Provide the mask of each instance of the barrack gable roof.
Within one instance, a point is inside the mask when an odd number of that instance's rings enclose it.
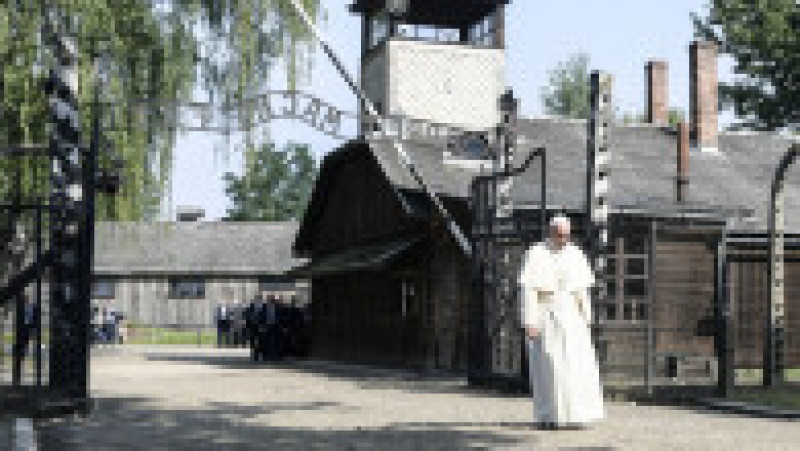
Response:
[[[291,252],[291,244],[299,226],[296,221],[282,222],[101,222],[96,225],[94,273],[99,275],[162,274],[191,275],[277,275],[303,264],[306,260],[294,258]]]
[[[610,208],[636,208],[671,211],[683,208],[711,209],[734,216],[731,226],[735,232],[766,231],[770,184],[780,160],[794,142],[792,138],[772,133],[720,132],[718,153],[691,150],[689,158],[689,181],[687,203],[676,203],[677,153],[677,134],[675,128],[643,124],[610,127],[607,133],[610,156]],[[520,165],[532,150],[543,145],[547,150],[548,204],[549,208],[584,209],[586,195],[587,121],[555,118],[520,119],[520,144],[513,158],[516,165]],[[446,142],[427,141],[404,146],[426,183],[443,196],[468,198],[472,179],[481,173],[478,166],[448,164],[444,155]],[[390,142],[373,140],[370,147],[388,179],[398,187],[414,190],[419,188],[400,162]],[[515,180],[512,195],[516,205],[534,207],[540,204],[539,162],[535,160],[527,172]],[[789,232],[800,233],[800,167],[786,178],[786,225]]]

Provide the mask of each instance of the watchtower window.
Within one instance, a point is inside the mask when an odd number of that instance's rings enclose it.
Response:
[[[486,159],[490,157],[487,144],[484,139],[476,136],[470,136],[465,140],[463,152],[466,158],[477,160]]]
[[[495,36],[498,31],[497,28],[496,13],[488,14],[482,19],[469,26],[464,26],[465,36],[457,25],[449,25],[425,23],[415,23],[406,21],[401,18],[390,19],[386,12],[371,15],[369,21],[369,48],[375,48],[391,37],[441,43],[458,43],[479,46],[493,46],[496,41]]]
[[[487,47],[503,47],[504,11],[510,0],[470,0],[466,1],[442,0],[355,0],[349,10],[366,18],[366,46],[368,50],[391,38],[398,38]]]
[[[437,41],[442,42],[460,42],[460,30],[456,29],[448,28],[437,28]]]
[[[468,43],[472,45],[483,46],[492,46],[494,42],[494,37],[497,31],[496,13],[491,13],[469,27],[467,35]]]
[[[435,42],[457,43],[461,41],[461,34],[459,29],[455,28],[446,27],[427,24],[413,24],[397,22],[394,36],[404,38]]]
[[[384,12],[373,16],[370,20],[369,29],[370,30],[369,37],[369,47],[372,48],[377,46],[386,40],[390,34],[390,23],[387,14]]]

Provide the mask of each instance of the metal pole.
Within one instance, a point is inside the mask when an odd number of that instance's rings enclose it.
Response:
[[[717,245],[716,259],[716,294],[715,298],[716,304],[715,312],[717,326],[716,335],[716,350],[719,368],[717,386],[718,396],[724,397],[729,394],[734,385],[733,351],[730,333],[731,332],[730,321],[731,312],[727,287],[727,244],[728,226],[727,221],[721,233],[721,237]]]
[[[771,188],[770,199],[770,208],[768,220],[768,263],[767,270],[768,274],[767,289],[768,302],[764,325],[764,335],[762,366],[762,386],[769,387],[775,385],[775,360],[774,356],[775,346],[775,339],[774,306],[783,292],[778,273],[783,265],[778,261],[783,251],[778,235],[778,221],[783,219],[782,214],[782,180],[777,179],[783,175],[779,172]]]
[[[20,261],[19,254],[24,255],[23,242],[19,246],[15,245],[19,238],[18,233],[20,221],[22,199],[21,170],[22,164],[21,159],[17,159],[16,163],[15,180],[14,207],[10,216],[12,236],[13,241],[11,246],[13,267],[15,273],[21,269],[24,262]],[[12,386],[20,386],[22,357],[21,354],[25,351],[20,348],[20,339],[24,325],[24,300],[21,293],[25,291],[23,286],[23,291],[14,295],[15,307],[14,324],[12,344]]]
[[[384,120],[379,114],[374,105],[350,75],[322,34],[311,19],[299,0],[290,0],[291,4],[309,30],[319,43],[339,74],[364,106],[365,111],[368,117],[373,120],[380,130],[386,130]],[[472,256],[472,245],[467,237],[446,209],[438,195],[431,190],[422,178],[410,156],[406,153],[398,139],[391,139],[395,151],[400,157],[400,161],[409,171],[411,175],[422,189],[428,195],[443,218],[447,227],[456,239],[458,245],[467,256]]]
[[[544,241],[547,237],[547,217],[546,219],[547,211],[547,183],[546,179],[547,175],[546,164],[546,148],[541,148],[540,156],[541,164],[541,184],[540,219],[540,241]]]
[[[784,382],[784,370],[785,332],[786,328],[785,319],[785,254],[784,181],[786,173],[800,153],[800,144],[795,144],[784,156],[780,162],[776,171],[771,185],[770,198],[770,207],[768,221],[768,268],[769,284],[767,288],[768,304],[768,312],[765,323],[763,370],[763,386],[772,386]]]
[[[21,376],[23,355],[25,351],[22,347],[20,339],[23,334],[24,322],[24,309],[25,309],[23,293],[24,293],[24,287],[21,292],[15,295],[15,299],[14,332],[12,352],[12,386],[19,386],[21,383]]]
[[[42,363],[42,323],[41,319],[42,305],[42,286],[41,279],[46,272],[41,272],[37,278],[36,285],[36,329],[37,333],[36,342],[36,383],[39,390],[41,389]],[[42,212],[41,208],[36,208],[36,224],[35,228],[36,240],[36,256],[41,255],[42,251],[41,232],[42,234]],[[44,204],[44,200],[42,198],[39,203]]]
[[[96,51],[96,44],[93,39],[91,52],[94,63],[95,74],[94,72],[95,83],[93,97],[92,138],[85,158],[84,179],[84,218],[85,224],[83,240],[82,296],[83,304],[75,307],[80,308],[79,321],[79,330],[83,337],[80,351],[83,356],[84,374],[85,382],[82,386],[81,398],[89,398],[89,366],[91,346],[91,329],[90,325],[91,317],[91,292],[93,268],[93,259],[96,185],[95,180],[98,169],[97,159],[100,147],[100,118],[101,114],[100,97],[100,89],[101,83],[99,61]]]
[[[652,397],[653,391],[654,361],[655,348],[654,331],[654,319],[653,315],[655,311],[654,306],[656,298],[656,253],[658,226],[657,222],[653,220],[650,225],[650,242],[648,250],[648,312],[646,320],[647,322],[647,334],[645,380],[648,395]]]
[[[592,310],[596,312],[607,304],[608,281],[606,280],[609,231],[609,212],[608,205],[609,179],[608,169],[609,155],[606,136],[608,122],[610,122],[611,75],[598,71],[593,71],[590,78],[591,84],[590,102],[591,106],[591,116],[588,122],[586,208],[584,221],[586,241],[592,265],[598,282],[592,290]],[[600,335],[599,326],[592,329],[592,340],[599,345]],[[606,359],[605,355],[601,355],[601,360]],[[601,366],[606,362],[600,361]]]

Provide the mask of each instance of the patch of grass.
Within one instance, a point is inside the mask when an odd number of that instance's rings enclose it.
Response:
[[[197,330],[189,330],[179,331],[173,329],[141,326],[129,327],[128,340],[129,344],[177,345],[197,345],[198,341]],[[200,346],[215,345],[217,340],[216,331],[212,329],[210,330],[201,330],[200,337]],[[13,342],[13,335],[10,331],[3,334],[3,343],[10,344]],[[43,343],[47,343],[48,337],[47,331],[44,331],[42,338]],[[4,351],[0,346],[0,357],[2,357]],[[32,337],[31,343],[36,339]]]
[[[751,369],[738,369],[735,371],[737,384],[760,384],[762,380],[762,370],[757,368]],[[786,372],[786,380],[792,382],[796,382],[800,383],[800,368],[789,368],[785,370]]]
[[[755,386],[753,387],[737,387],[733,392],[726,400],[746,402],[754,404],[778,408],[800,410],[800,386],[794,386],[775,388],[767,388]]]
[[[5,344],[9,344],[13,343],[13,332],[7,332],[3,334],[2,341]],[[46,343],[49,338],[49,331],[45,329],[42,334],[42,343]],[[35,331],[30,339],[32,343],[36,340]]]
[[[128,335],[128,344],[174,345],[198,345],[198,335],[196,330],[179,331],[165,328],[147,327],[137,327],[131,329]],[[202,346],[208,346],[216,344],[216,331],[201,330],[199,338],[199,344]]]

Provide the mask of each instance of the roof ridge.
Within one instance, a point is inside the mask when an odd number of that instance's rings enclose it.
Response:
[[[555,115],[535,115],[533,116],[523,116],[519,119],[530,121],[545,121],[553,123],[582,124],[588,124],[588,119],[577,118]],[[631,128],[676,130],[676,126],[669,124],[656,124],[640,122],[630,123],[623,123],[613,122],[608,125],[614,128]]]

